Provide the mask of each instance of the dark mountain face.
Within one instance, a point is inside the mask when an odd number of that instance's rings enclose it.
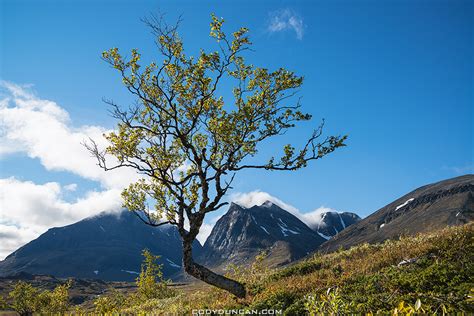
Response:
[[[348,212],[339,213],[337,212],[325,212],[320,214],[321,219],[318,224],[309,226],[315,231],[322,237],[327,240],[331,238],[349,226],[357,222],[361,219],[357,214]]]
[[[198,261],[212,267],[222,267],[230,263],[239,264],[250,264],[263,249],[268,252],[267,263],[272,266],[285,264],[302,257],[313,251],[325,240],[296,217],[278,206],[270,202],[266,202],[260,206],[254,206],[250,208],[245,208],[232,203],[227,213],[218,220],[211,233],[204,245],[203,252]]]
[[[405,235],[409,235],[439,229],[447,226],[464,224],[474,219],[474,175],[465,175],[419,188],[396,200],[364,219],[346,229],[321,246],[321,250],[325,252],[337,250],[339,247],[348,248],[357,244],[366,242],[375,243]]]
[[[64,227],[50,229],[39,237],[9,255],[4,261],[0,261],[0,276],[12,275],[22,272],[27,272],[33,274],[47,274],[62,277],[90,278],[119,281],[131,281],[135,279],[140,271],[140,266],[143,258],[141,254],[142,250],[146,248],[156,255],[161,255],[160,262],[163,266],[163,272],[166,277],[172,277],[181,272],[182,250],[181,239],[175,227],[167,225],[159,227],[153,227],[143,224],[134,214],[125,211],[119,214],[101,214]],[[202,247],[196,242],[194,252],[199,253]]]

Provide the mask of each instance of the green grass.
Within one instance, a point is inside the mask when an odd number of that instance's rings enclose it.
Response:
[[[472,298],[474,267],[473,223],[463,226],[447,228],[433,233],[404,238],[375,245],[363,244],[347,250],[324,255],[316,254],[311,258],[279,270],[258,269],[256,273],[247,271],[233,276],[247,283],[249,295],[245,300],[237,300],[223,291],[207,288],[207,295],[203,300],[201,292],[192,293],[180,301],[183,312],[199,308],[209,308],[280,309],[289,315],[301,314],[309,311],[325,313],[360,313],[393,312],[395,308],[406,313],[413,309],[418,299],[421,304],[420,310],[428,313],[459,312],[474,313]],[[415,259],[411,263],[400,265],[401,260]]]
[[[120,312],[126,314],[178,314],[189,315],[192,309],[239,309],[252,310],[275,309],[282,310],[285,315],[345,314],[350,313],[366,314],[385,313],[400,314],[427,313],[431,314],[458,313],[474,314],[473,298],[474,292],[474,245],[473,240],[474,223],[462,226],[452,227],[428,234],[402,238],[375,245],[363,244],[350,249],[329,254],[316,254],[312,257],[284,268],[276,269],[264,268],[264,256],[259,256],[251,268],[232,267],[230,275],[246,284],[249,295],[244,299],[237,299],[226,292],[200,283],[194,284],[184,289],[176,289],[171,297],[142,300],[122,300],[130,302],[121,306],[114,306],[113,312]],[[410,263],[399,265],[402,260],[409,260]]]

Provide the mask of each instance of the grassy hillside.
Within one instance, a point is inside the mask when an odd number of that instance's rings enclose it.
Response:
[[[188,314],[195,309],[235,309],[254,310],[273,309],[280,310],[287,315],[297,315],[327,313],[368,313],[386,312],[408,314],[415,311],[440,314],[458,312],[474,313],[473,299],[474,251],[473,234],[474,224],[469,224],[413,237],[406,237],[376,245],[363,244],[350,249],[329,254],[316,254],[312,257],[288,267],[280,269],[269,269],[264,266],[264,256],[259,256],[251,268],[229,267],[228,274],[246,283],[249,294],[246,299],[239,300],[224,292],[200,283],[193,284],[170,291],[158,290],[158,295],[145,299],[137,293],[112,291],[108,294],[101,295],[96,301],[96,312],[107,312],[169,314]],[[81,313],[87,310],[72,306],[69,310]]]
[[[289,315],[298,315],[310,311],[317,313],[357,312],[362,313],[390,312],[397,311],[406,313],[415,310],[441,314],[455,311],[474,312],[472,297],[473,293],[474,260],[473,223],[463,226],[447,228],[433,233],[403,238],[377,245],[359,245],[348,250],[327,254],[317,254],[306,260],[280,270],[268,270],[261,266],[257,261],[250,270],[240,271],[237,267],[231,274],[248,284],[249,296],[244,300],[237,300],[224,292],[204,286],[195,292],[182,293],[175,297],[164,300],[152,300],[140,306],[130,307],[127,311],[155,311],[188,312],[193,309],[280,309]]]

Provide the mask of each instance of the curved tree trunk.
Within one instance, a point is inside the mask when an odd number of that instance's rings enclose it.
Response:
[[[239,298],[244,298],[246,295],[246,291],[244,285],[236,281],[219,274],[217,274],[205,267],[194,262],[192,255],[192,242],[190,242],[183,240],[183,263],[185,271],[192,276],[209,284],[219,288],[227,291]]]

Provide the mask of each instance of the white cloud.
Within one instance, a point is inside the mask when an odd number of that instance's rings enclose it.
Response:
[[[298,209],[292,205],[288,204],[266,192],[261,191],[257,190],[252,192],[244,193],[235,193],[230,196],[231,201],[240,205],[246,208],[249,208],[256,205],[260,205],[267,201],[269,201],[277,205],[295,215],[295,216],[300,213]]]
[[[94,191],[88,192],[85,196],[70,202],[63,200],[62,195],[64,188],[54,181],[42,184],[36,184],[30,181],[21,181],[12,177],[0,180],[0,203],[1,207],[0,220],[0,239],[2,240],[0,248],[0,258],[4,257],[25,243],[45,232],[48,228],[70,224],[89,216],[104,212],[115,212],[121,209],[120,189],[111,189],[98,192]]]
[[[210,224],[206,223],[203,223],[200,229],[199,233],[196,237],[201,244],[201,245],[205,245],[204,244],[211,232],[215,224],[215,222],[214,222]]]
[[[292,30],[295,32],[297,39],[302,40],[304,33],[304,25],[302,17],[295,12],[289,9],[285,9],[276,11],[270,13],[270,22],[267,29],[271,33],[273,33],[288,30]]]
[[[451,172],[452,172],[457,175],[464,175],[474,173],[474,165],[472,164],[469,165],[459,166],[443,167],[443,169],[448,170]]]
[[[9,254],[15,250],[20,246],[24,244],[37,237],[37,233],[32,229],[10,225],[0,224],[0,238],[1,242],[0,249],[0,260],[2,260]]]
[[[82,126],[77,128],[71,127],[71,121],[68,113],[55,102],[38,98],[29,89],[9,82],[0,81],[3,98],[0,103],[0,156],[18,152],[27,154],[30,158],[38,158],[41,163],[47,170],[62,171],[68,171],[87,179],[98,181],[106,188],[122,188],[137,177],[135,171],[128,169],[118,169],[107,172],[97,167],[95,160],[81,143],[93,138],[102,147],[106,147],[106,141],[102,136],[107,130],[100,126]]]
[[[21,86],[10,82],[0,81],[0,158],[13,153],[23,153],[32,158],[37,158],[47,170],[71,172],[83,178],[100,182],[104,191],[91,191],[71,202],[66,202],[62,197],[63,193],[76,191],[78,186],[75,182],[63,186],[55,181],[39,184],[28,181],[21,181],[15,178],[0,179],[0,260],[7,255],[29,241],[37,237],[51,227],[66,225],[103,211],[117,211],[121,209],[122,200],[120,196],[121,189],[137,178],[136,173],[128,168],[105,172],[98,167],[95,160],[81,143],[92,137],[102,148],[106,145],[102,135],[108,130],[100,126],[87,126],[73,127],[69,114],[58,103],[40,98],[33,93],[30,86]],[[202,225],[198,240],[204,243],[211,231],[214,223]],[[186,161],[178,171],[186,171],[191,165]]]
[[[65,191],[74,192],[78,185],[74,183],[63,186],[56,182],[50,182],[38,184],[30,181],[21,181],[15,178],[0,179],[0,259],[25,243],[38,236],[50,227],[66,225],[103,211],[117,211],[121,209],[122,201],[120,195],[122,189],[137,178],[136,172],[129,169],[122,169],[106,172],[98,167],[95,160],[81,143],[92,137],[100,146],[105,147],[105,140],[102,135],[108,130],[100,126],[86,126],[74,127],[67,111],[52,101],[39,98],[31,91],[31,87],[18,85],[0,80],[0,158],[13,153],[22,153],[32,158],[36,158],[48,170],[70,172],[86,179],[97,181],[101,184],[102,191],[91,191],[71,202],[67,202],[61,197]]]
[[[64,187],[65,190],[72,192],[76,191],[77,187],[77,184],[76,183],[73,183],[69,184],[65,186]]]
[[[299,215],[300,219],[311,228],[313,229],[319,226],[320,226],[322,219],[323,214],[329,212],[335,212],[340,213],[340,212],[334,209],[322,206],[310,212],[302,213]]]

